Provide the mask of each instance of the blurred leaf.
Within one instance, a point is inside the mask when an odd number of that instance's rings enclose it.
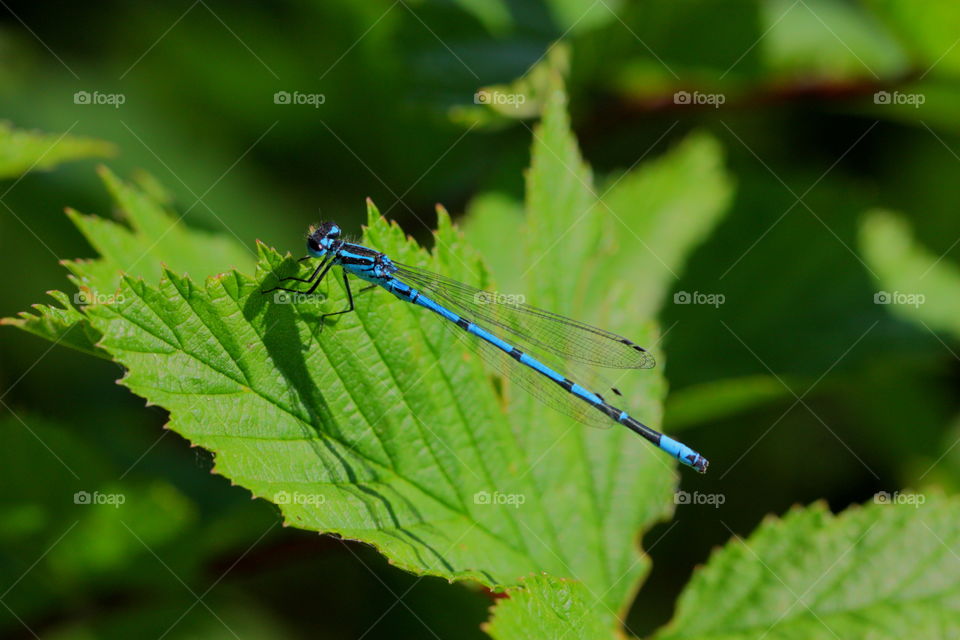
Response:
[[[757,375],[717,380],[688,387],[669,393],[665,409],[665,424],[670,431],[674,432],[700,424],[712,422],[776,400],[791,396],[790,392],[781,381],[772,376]]]
[[[14,177],[31,170],[49,169],[62,162],[91,157],[107,157],[115,154],[116,148],[110,143],[94,139],[14,129],[10,123],[0,121],[0,178]]]
[[[109,607],[95,615],[80,616],[57,624],[43,634],[46,640],[100,640],[112,638],[122,639],[134,637],[162,637],[213,640],[279,640],[303,637],[285,628],[286,622],[268,609],[261,600],[245,597],[234,590],[224,594],[219,589],[204,598],[203,606],[191,606],[196,600],[184,589],[184,599],[165,598],[161,599],[154,597],[122,608]]]
[[[195,516],[192,504],[172,486],[159,480],[149,484],[107,482],[99,486],[80,489],[80,494],[91,500],[86,503],[80,502],[76,510],[87,509],[78,524],[47,556],[51,567],[62,576],[77,576],[88,573],[122,570],[132,557],[147,553],[147,548],[154,548],[169,542],[185,530]],[[96,503],[99,498],[105,502]]]
[[[960,33],[960,4],[950,0],[928,0],[919,3],[908,0],[868,0],[866,4],[875,11],[905,44],[905,48],[915,57],[916,65],[924,75],[929,72],[935,75],[955,75],[960,73],[960,51],[957,47],[957,38]]]
[[[469,243],[484,256],[485,262],[496,277],[497,286],[507,291],[520,291],[520,277],[523,272],[523,243],[503,243],[504,230],[522,227],[524,217],[523,204],[508,196],[494,191],[478,195],[472,199],[460,224],[464,234]]]
[[[515,640],[531,637],[531,631],[535,629],[537,638],[561,638],[595,640],[610,637],[610,632],[596,616],[589,615],[591,604],[590,595],[582,583],[541,574],[520,579],[520,586],[511,588],[506,591],[508,598],[499,601],[489,622],[484,625],[484,630],[497,640]]]
[[[648,0],[626,5],[623,18],[625,24],[615,23],[598,35],[605,54],[595,59],[591,76],[608,77],[617,89],[641,100],[653,100],[656,106],[673,103],[672,94],[679,89],[696,87],[702,90],[729,92],[737,86],[736,79],[760,80],[765,72],[759,42],[769,27],[765,22],[762,0],[728,0],[721,3],[714,0]],[[578,60],[591,53],[589,49],[580,46],[577,50]]]
[[[173,486],[160,479],[151,480],[117,479],[125,469],[118,469],[104,452],[78,434],[79,425],[64,426],[28,413],[0,419],[0,541],[0,580],[11,586],[4,598],[8,605],[26,619],[46,611],[62,615],[63,604],[92,598],[95,591],[109,592],[115,583],[129,586],[137,571],[136,558],[150,555],[143,542],[159,550],[186,531],[194,515],[193,504]],[[8,615],[0,620],[0,630],[19,624]],[[43,481],[23,482],[28,477]],[[130,532],[135,529],[142,542]],[[36,566],[24,571],[35,560]]]
[[[728,208],[733,192],[732,179],[723,167],[723,149],[714,138],[701,132],[690,136],[670,152],[613,179],[598,202],[590,170],[579,155],[574,138],[563,133],[570,125],[555,104],[535,138],[535,161],[541,163],[539,174],[530,176],[527,199],[528,210],[538,206],[547,225],[539,228],[528,220],[523,234],[531,247],[519,254],[515,242],[504,248],[504,230],[517,218],[516,205],[502,196],[483,196],[471,204],[465,224],[468,237],[491,261],[498,286],[509,292],[524,291],[524,275],[550,269],[556,259],[582,261],[583,265],[574,282],[557,279],[553,294],[539,305],[569,305],[565,312],[570,314],[614,296],[622,299],[622,307],[643,318],[655,315],[689,255],[713,229]],[[594,271],[608,271],[612,289],[591,286]],[[552,127],[552,146],[546,144],[542,131]],[[613,271],[631,275],[629,279],[613,278]],[[571,286],[577,290],[577,296],[571,295]]]
[[[896,89],[878,91],[862,99],[860,109],[865,114],[876,119],[897,122],[903,122],[919,128],[928,136],[928,128],[954,132],[960,130],[960,125],[955,116],[960,104],[960,88],[957,84],[928,77],[920,81],[901,82]],[[904,184],[913,191],[921,187],[905,179]],[[942,145],[942,138],[934,143]]]
[[[954,494],[960,491],[960,433],[960,415],[955,414],[949,422],[949,428],[941,434],[941,442],[934,455],[912,459],[911,466],[909,470],[914,478],[925,487],[935,488]]]
[[[874,294],[874,303],[888,306],[892,313],[933,330],[950,332],[960,337],[960,270],[948,258],[935,256],[913,238],[910,228],[903,219],[890,212],[876,210],[867,214],[860,227],[860,244],[864,259],[878,276],[881,289]]]
[[[537,289],[528,289],[531,295],[537,295],[538,305],[570,316],[579,305],[577,298],[571,294],[571,283],[565,278],[536,278],[536,272],[552,271],[551,265],[562,259],[566,273],[577,273],[580,280],[588,280],[597,266],[594,259],[597,245],[603,236],[603,211],[596,206],[598,198],[594,189],[592,171],[582,157],[570,127],[566,94],[561,90],[562,82],[559,72],[555,71],[549,75],[552,88],[548,90],[543,119],[534,130],[530,169],[526,178],[525,206],[527,214],[524,231],[525,254],[528,262],[521,280],[529,288],[535,279],[541,280]]]
[[[612,217],[607,236],[614,247],[607,267],[631,275],[620,285],[629,287],[624,300],[631,310],[643,316],[656,314],[681,271],[688,255],[706,238],[728,209],[733,193],[733,180],[723,167],[723,149],[716,139],[706,133],[694,133],[662,158],[649,162],[619,178],[605,191],[599,213]]]
[[[733,640],[763,637],[782,639],[872,638],[878,640],[908,638],[951,638],[960,633],[960,559],[953,550],[960,541],[960,502],[931,494],[896,494],[888,502],[852,508],[834,517],[823,503],[791,511],[782,519],[768,519],[745,541],[738,539],[715,553],[704,568],[698,570],[681,596],[673,621],[655,637],[661,639]]]
[[[503,0],[455,0],[465,10],[472,14],[493,34],[501,35],[510,29],[513,23],[507,3]]]
[[[878,79],[902,74],[909,69],[909,61],[895,41],[880,22],[856,4],[829,0],[763,0],[768,30],[760,41],[768,66],[780,75],[806,80],[812,77],[839,80],[862,77]]]
[[[617,14],[623,4],[623,0],[546,0],[559,29],[565,34],[573,34],[597,28],[617,20]]]
[[[569,72],[570,58],[570,48],[562,42],[552,44],[548,49],[523,76],[509,83],[481,87],[474,95],[475,106],[466,106],[460,105],[452,108],[450,112],[451,118],[455,121],[467,124],[491,126],[495,127],[502,126],[511,120],[535,118],[541,114],[551,91],[556,91],[556,74],[565,75]]]

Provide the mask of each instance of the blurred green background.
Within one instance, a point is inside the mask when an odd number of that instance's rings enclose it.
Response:
[[[415,237],[427,242],[437,201],[453,212],[469,211],[478,196],[521,204],[531,135],[522,122],[474,104],[475,90],[522,76],[561,37],[571,46],[569,82],[574,130],[602,185],[643,158],[655,158],[696,129],[720,139],[736,189],[730,209],[715,231],[692,255],[673,292],[722,294],[722,306],[667,303],[661,316],[671,395],[665,424],[712,459],[707,479],[682,475],[683,488],[725,494],[724,506],[680,506],[675,521],[655,528],[645,539],[655,566],[627,618],[629,631],[642,636],[669,619],[673,601],[695,566],[734,533],[746,536],[765,515],[824,498],[835,511],[901,487],[955,487],[960,458],[957,396],[960,323],[949,312],[960,290],[947,286],[925,296],[924,312],[874,301],[898,275],[895,247],[909,238],[935,266],[930,282],[957,269],[960,191],[960,5],[940,0],[648,0],[220,2],[202,0],[153,4],[112,2],[52,5],[11,1],[0,8],[0,98],[3,117],[18,127],[102,138],[119,149],[106,163],[123,178],[145,169],[164,185],[189,224],[299,253],[305,226],[326,217],[357,229],[367,196]],[[153,636],[240,637],[391,638],[479,638],[491,597],[479,590],[396,571],[368,547],[279,527],[277,509],[212,474],[210,456],[161,429],[166,415],[113,384],[120,367],[10,330],[0,331],[1,412],[0,636],[63,638]],[[111,206],[89,160],[0,184],[0,264],[5,277],[0,316],[12,316],[67,282],[57,260],[94,255],[61,210],[110,215]],[[70,496],[84,490],[136,495],[136,533],[107,509],[85,517]],[[74,103],[77,91],[124,95],[121,106]],[[322,105],[274,103],[279,91],[324,95]],[[865,223],[876,207],[897,212],[893,230]],[[925,269],[897,292],[925,292]]]

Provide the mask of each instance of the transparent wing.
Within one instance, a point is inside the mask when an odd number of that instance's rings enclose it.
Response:
[[[504,378],[509,380],[546,405],[588,426],[605,429],[613,426],[614,422],[595,408],[567,391],[541,374],[511,358],[508,354],[450,322],[443,320],[443,325],[461,342],[488,364]],[[563,369],[518,340],[516,346],[556,370]],[[582,377],[572,378],[580,384],[584,384]],[[468,315],[462,315],[466,319],[473,322],[473,318]]]
[[[620,391],[594,368],[601,364],[622,368],[649,368],[655,365],[653,357],[621,336],[484,291],[428,271],[399,264],[400,269],[394,276],[421,291],[467,320],[487,329],[571,380],[609,400],[609,393],[620,395]],[[590,427],[609,428],[615,424],[610,418],[536,371],[518,362],[501,350],[448,321],[443,325],[460,341],[503,376],[548,406]],[[604,352],[616,358],[614,366],[602,358]]]
[[[503,329],[502,338],[520,340],[542,352],[549,352],[561,358],[594,366],[621,369],[644,369],[655,367],[655,359],[641,347],[624,337],[560,315],[530,306],[516,300],[514,296],[507,296],[482,290],[420,268],[395,263],[399,269],[394,276],[431,296],[437,302],[448,306],[454,311],[489,330]]]

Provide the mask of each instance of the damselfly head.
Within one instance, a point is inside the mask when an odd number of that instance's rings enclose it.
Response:
[[[341,232],[339,226],[332,222],[324,222],[317,226],[311,226],[308,233],[307,242],[307,250],[310,255],[316,257],[321,257],[332,248],[335,243],[339,240]]]

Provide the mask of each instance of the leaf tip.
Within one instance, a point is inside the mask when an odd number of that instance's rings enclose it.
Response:
[[[368,218],[368,224],[372,224],[377,218],[382,217],[378,209],[374,203],[371,197],[368,196],[366,199],[366,203]]]

